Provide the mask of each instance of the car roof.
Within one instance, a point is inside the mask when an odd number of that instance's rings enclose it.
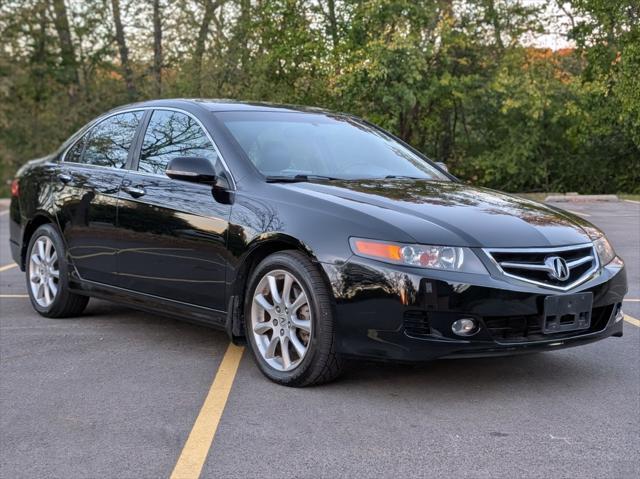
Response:
[[[249,102],[226,99],[177,98],[171,99],[152,100],[134,103],[118,107],[113,110],[129,109],[139,107],[173,107],[177,108],[184,107],[188,105],[201,107],[212,112],[249,111],[280,112],[295,112],[329,114],[338,114],[328,110],[316,107],[293,105],[279,104],[263,102]]]

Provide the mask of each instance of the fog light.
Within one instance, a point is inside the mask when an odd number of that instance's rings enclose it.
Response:
[[[461,336],[469,336],[474,334],[477,332],[478,328],[476,320],[468,318],[464,318],[455,321],[452,325],[452,330],[454,334]]]
[[[618,307],[618,310],[615,317],[614,322],[614,323],[618,323],[620,321],[624,318],[624,314],[621,307]]]

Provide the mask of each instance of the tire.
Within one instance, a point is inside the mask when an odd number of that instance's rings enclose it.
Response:
[[[244,313],[245,334],[256,364],[266,377],[279,384],[292,387],[302,387],[329,382],[340,375],[342,363],[336,351],[335,326],[330,293],[317,267],[303,254],[294,250],[287,250],[270,255],[261,262],[251,274],[245,296]],[[272,281],[276,286],[277,294],[274,299]],[[287,281],[291,284],[287,295]]]
[[[32,236],[29,243],[25,260],[25,271],[27,290],[33,307],[40,315],[51,318],[63,318],[81,315],[88,303],[90,297],[74,294],[69,291],[69,269],[61,236],[53,225],[46,224],[39,227]]]

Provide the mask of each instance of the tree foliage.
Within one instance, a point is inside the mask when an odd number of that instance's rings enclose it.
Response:
[[[531,39],[552,27],[539,4],[520,0],[7,0],[0,4],[0,26],[3,42],[0,48],[0,159],[3,184],[24,161],[52,151],[70,134],[99,113],[123,103],[157,97],[211,97],[307,104],[354,113],[383,126],[436,160],[446,162],[458,177],[483,185],[513,191],[639,192],[640,188],[640,26],[640,8],[635,0],[558,0],[557,5],[569,24],[566,35],[577,47],[554,50],[533,46]]]

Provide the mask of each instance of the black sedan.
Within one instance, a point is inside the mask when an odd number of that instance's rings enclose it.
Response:
[[[133,104],[110,111],[79,130],[56,153],[22,166],[13,181],[10,226],[12,256],[26,273],[26,283],[33,307],[42,315],[56,318],[82,314],[90,296],[113,300],[153,312],[224,328],[232,340],[248,344],[262,373],[278,383],[300,387],[336,378],[346,357],[419,362],[442,357],[494,356],[557,349],[622,335],[621,306],[627,287],[624,265],[600,230],[575,215],[521,198],[464,184],[394,136],[359,118],[315,109],[224,101],[166,100]]]

